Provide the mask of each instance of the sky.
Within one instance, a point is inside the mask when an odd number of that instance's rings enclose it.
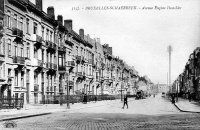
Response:
[[[147,75],[153,83],[167,83],[167,75],[169,68],[169,57],[166,46],[171,45],[173,49],[172,53],[171,78],[172,82],[183,72],[185,64],[188,60],[189,56],[194,50],[196,47],[200,46],[200,0],[194,0],[190,1],[186,0],[43,0],[43,10],[46,12],[48,6],[54,6],[55,12],[55,16],[62,14],[64,19],[73,19],[73,30],[78,33],[80,28],[84,28],[85,34],[89,34],[93,38],[101,38],[101,44],[106,43],[113,47],[113,55],[118,56],[128,64],[135,67],[140,76]],[[136,6],[136,9],[128,10],[117,9],[115,10],[85,10],[89,7],[106,7],[109,6]],[[169,9],[166,7],[177,7],[177,9]],[[158,7],[163,7],[159,11]]]

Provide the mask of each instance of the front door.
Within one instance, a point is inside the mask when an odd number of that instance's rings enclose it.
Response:
[[[37,104],[38,102],[38,93],[34,93],[34,104]]]

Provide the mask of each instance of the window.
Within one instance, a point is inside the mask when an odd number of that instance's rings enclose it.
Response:
[[[34,83],[37,84],[38,84],[38,76],[36,72],[34,72]]]
[[[81,57],[83,54],[82,55],[83,52],[83,48],[81,48]]]
[[[34,50],[34,58],[37,58],[38,57],[37,53],[37,49],[35,47]]]
[[[30,45],[31,44],[27,43],[27,58],[30,58]]]
[[[24,87],[24,72],[22,70],[21,75],[21,86]]]
[[[44,49],[42,49],[42,61],[44,61]]]
[[[24,56],[23,52],[23,48],[22,47],[20,53],[22,54],[19,56],[23,57]]]
[[[58,64],[56,62],[56,55],[54,55],[54,64]]]
[[[63,55],[59,54],[59,66],[62,67],[64,66],[64,60]]]
[[[29,83],[29,79],[30,71],[31,70],[27,69],[26,80],[27,83]]]
[[[76,52],[78,56],[78,47],[76,45]]]
[[[18,23],[18,28],[21,30],[23,30],[23,18],[20,18],[19,22]]]
[[[10,27],[11,27],[11,22],[10,18],[11,12],[9,11],[7,11],[7,26]]]
[[[17,29],[17,15],[15,13],[13,21],[13,27],[16,27]]]
[[[27,34],[31,33],[29,31],[29,19],[27,17],[26,22],[26,30]]]
[[[54,41],[52,39],[52,32],[50,32],[50,41]]]
[[[42,25],[42,38],[44,41],[44,27]]]
[[[11,56],[11,39],[8,39],[8,56]]]
[[[0,42],[0,54],[5,54],[5,46],[4,42],[1,42],[1,39]]]
[[[17,56],[17,45],[15,45],[14,48],[14,56]]]
[[[33,30],[33,34],[37,34],[37,23],[34,23]]]
[[[49,30],[47,28],[46,33],[46,40],[49,40]]]
[[[15,78],[14,83],[16,87],[18,84],[18,70],[15,70]]]

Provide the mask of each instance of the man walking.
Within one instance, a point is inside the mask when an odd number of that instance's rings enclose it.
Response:
[[[124,103],[122,108],[124,109],[125,104],[126,105],[128,110],[128,101],[126,93],[124,96]]]

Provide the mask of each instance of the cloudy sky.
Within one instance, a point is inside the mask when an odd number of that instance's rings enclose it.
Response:
[[[190,54],[198,46],[200,46],[200,0],[194,0],[190,1],[186,0],[44,0],[43,5],[43,9],[46,13],[47,6],[54,6],[55,10],[55,15],[62,14],[65,19],[73,19],[73,28],[77,33],[80,28],[85,29],[85,34],[90,34],[91,37],[99,37],[102,44],[107,43],[112,46],[114,55],[120,57],[130,65],[135,66],[140,75],[146,75],[155,83],[167,83],[168,61],[167,45],[172,45],[173,49],[172,56],[172,81],[176,79],[178,75],[182,72]],[[137,6],[137,9],[127,10],[85,10],[89,7],[104,7],[106,6],[112,6],[116,7],[121,6]],[[154,6],[166,8],[160,10],[155,8]],[[178,9],[166,9],[169,7],[178,7]],[[143,9],[144,6],[147,9]]]

